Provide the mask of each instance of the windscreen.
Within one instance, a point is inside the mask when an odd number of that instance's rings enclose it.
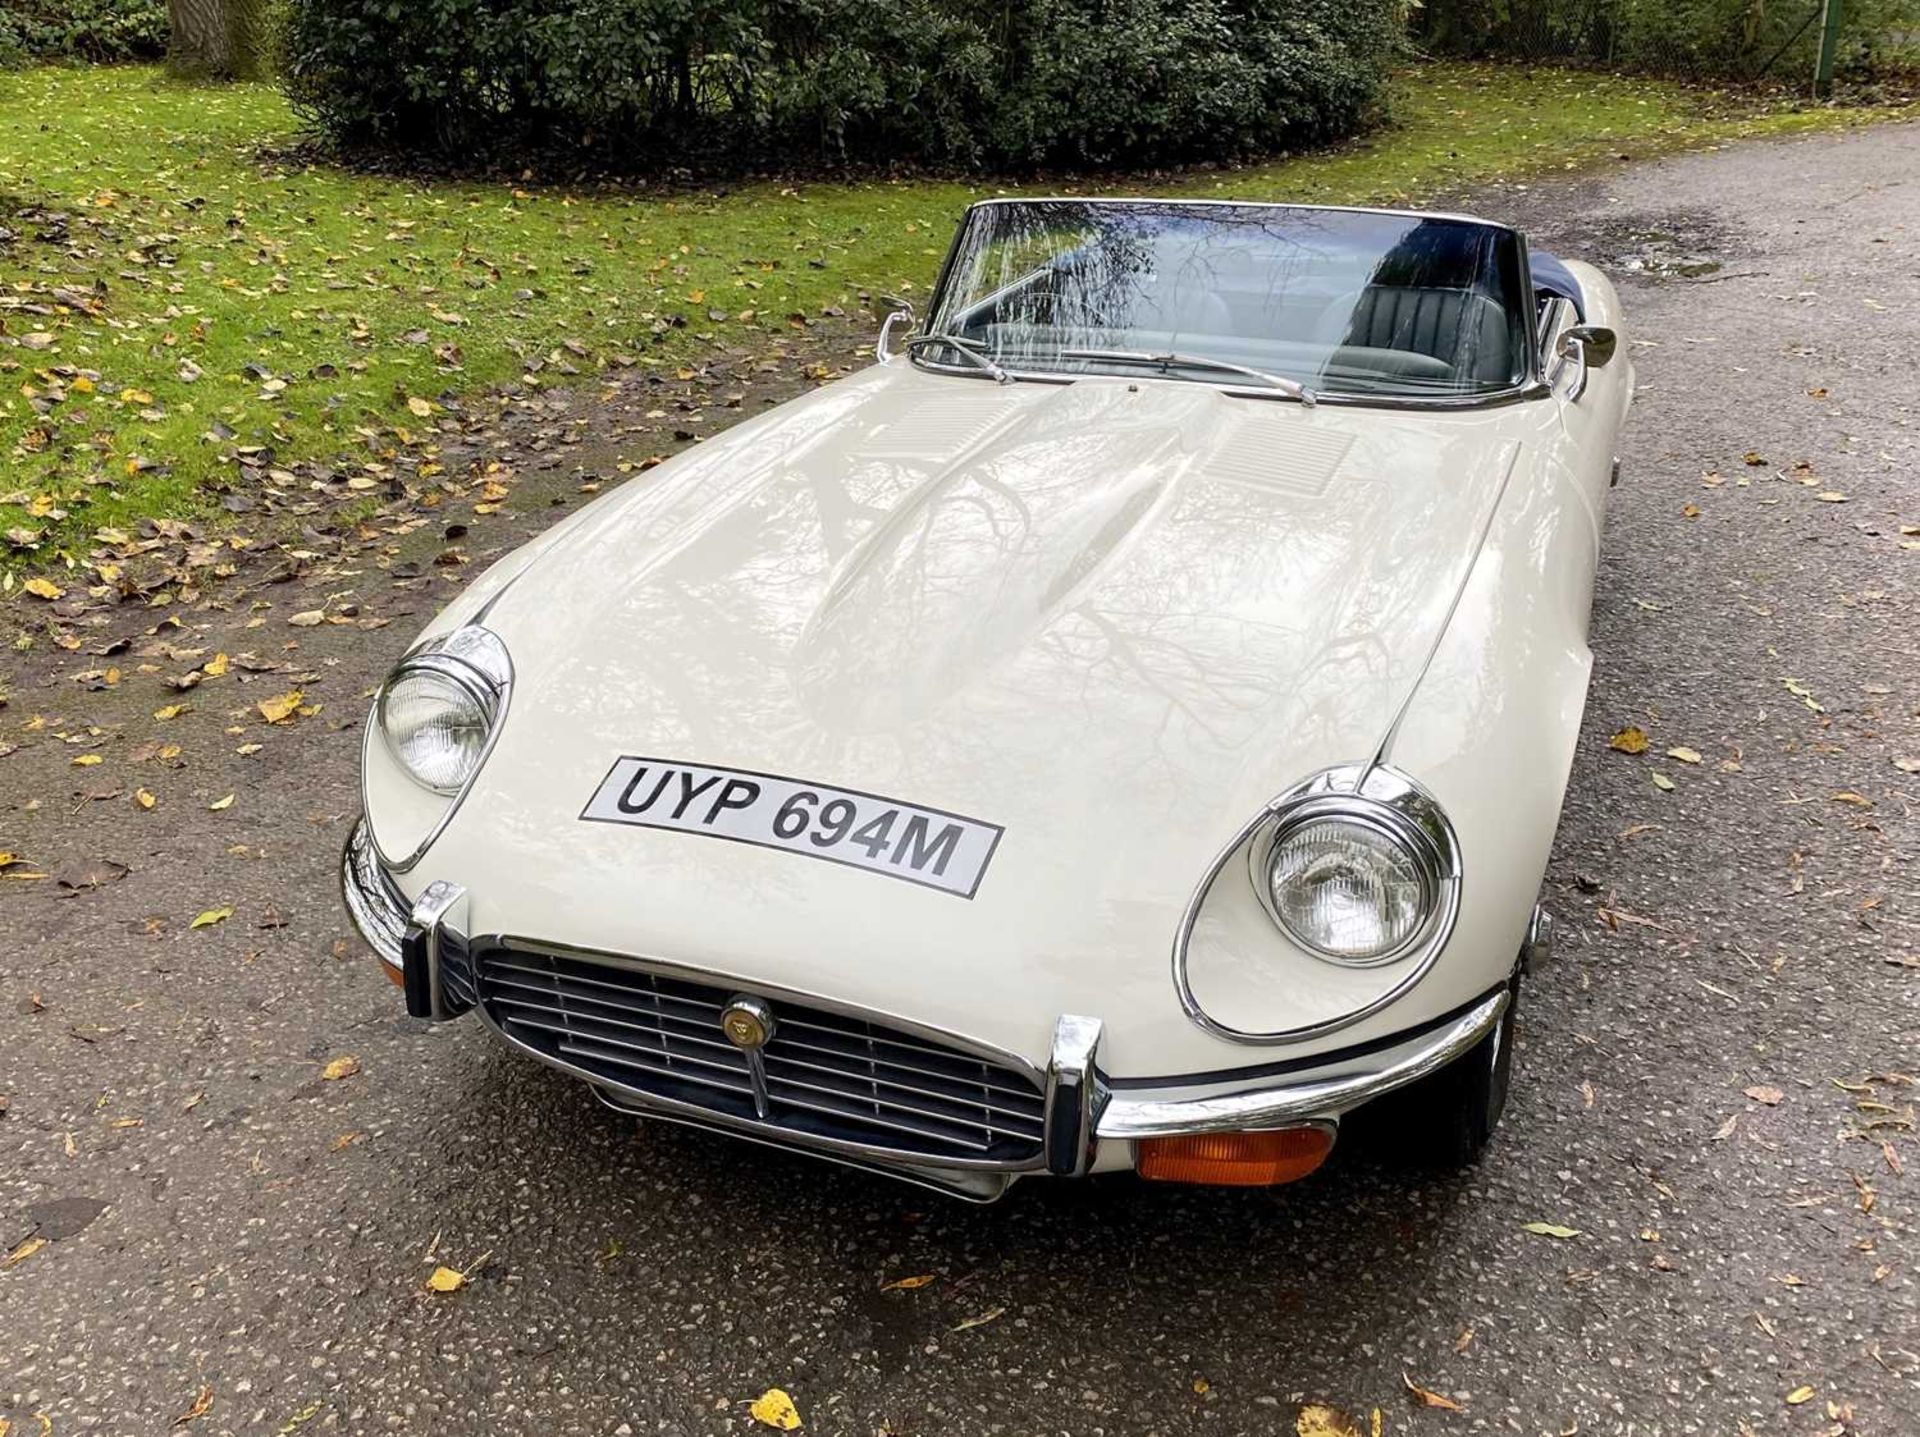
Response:
[[[1304,207],[1046,200],[987,204],[970,210],[936,301],[928,333],[952,337],[956,344],[921,346],[922,362],[958,364],[957,345],[1014,372],[1140,373],[1215,383],[1260,383],[1249,371],[1283,377],[1327,395],[1455,398],[1510,390],[1528,377],[1525,293],[1518,240],[1511,230],[1468,220]]]

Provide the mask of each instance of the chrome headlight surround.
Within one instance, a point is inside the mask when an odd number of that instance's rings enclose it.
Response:
[[[383,683],[376,702],[375,719],[389,753],[399,767],[418,784],[444,796],[456,795],[476,773],[498,724],[504,688],[482,669],[451,653],[426,650],[403,661]],[[430,771],[424,766],[417,742],[430,723],[425,720],[403,735],[394,721],[396,707],[410,707],[406,696],[411,688],[427,691],[413,703],[445,720],[446,731],[454,736]]]
[[[1253,1045],[1286,1044],[1320,1037],[1363,1021],[1403,996],[1427,974],[1444,948],[1459,914],[1461,884],[1460,852],[1454,830],[1437,801],[1408,776],[1379,762],[1335,766],[1316,774],[1278,795],[1238,832],[1211,865],[1188,903],[1175,937],[1172,962],[1174,985],[1184,1013],[1203,1030],[1229,1041]],[[1289,830],[1294,822],[1333,815],[1381,824],[1431,859],[1432,900],[1426,917],[1404,944],[1364,965],[1330,958],[1299,942],[1273,912],[1267,874],[1274,836]],[[1187,976],[1188,947],[1209,894],[1241,854],[1257,900],[1283,938],[1309,956],[1342,967],[1402,967],[1385,991],[1352,1011],[1325,1020],[1277,1031],[1249,1031],[1218,1021],[1200,1005]]]
[[[383,682],[376,697],[362,757],[364,790],[372,743],[380,742],[393,766],[420,788],[445,798],[445,808],[411,852],[397,858],[381,849],[381,860],[391,872],[405,872],[417,863],[453,816],[487,760],[503,728],[515,675],[509,652],[499,636],[478,624],[469,624],[424,641],[402,658]],[[428,674],[472,704],[474,713],[486,724],[485,735],[468,766],[452,782],[434,783],[418,774],[389,733],[385,720],[389,695],[405,678]]]
[[[1405,776],[1380,766],[1364,771],[1350,767],[1326,771],[1274,801],[1254,832],[1248,850],[1251,878],[1261,905],[1287,938],[1313,957],[1340,967],[1369,968],[1397,963],[1431,945],[1438,931],[1451,928],[1458,902],[1459,854],[1453,831],[1438,803]],[[1284,843],[1323,820],[1359,828],[1373,841],[1386,843],[1411,867],[1419,892],[1417,921],[1391,942],[1369,952],[1344,952],[1325,946],[1288,919],[1275,895],[1272,871]]]

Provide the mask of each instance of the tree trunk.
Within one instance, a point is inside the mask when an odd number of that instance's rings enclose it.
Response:
[[[260,72],[264,37],[262,21],[263,0],[168,0],[170,26],[169,65],[176,73],[193,78],[225,80],[251,78]]]

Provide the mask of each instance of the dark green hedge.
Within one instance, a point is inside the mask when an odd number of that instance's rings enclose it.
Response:
[[[116,61],[155,58],[165,53],[168,33],[168,14],[165,0],[0,0],[0,64],[39,59],[77,59],[93,61]]]
[[[568,148],[644,168],[875,162],[999,168],[1137,166],[1259,153],[1349,135],[1374,116],[1403,30],[1398,0],[806,0],[291,0],[285,37],[284,72],[293,99],[320,128],[341,142],[468,159],[530,149]]]
[[[1425,50],[1445,55],[1591,64],[1698,80],[1757,80],[1804,81],[1811,78],[1823,20],[1821,0],[1553,0],[1425,0],[1416,14],[1415,41]],[[1844,0],[1838,60],[1843,71],[1864,74],[1913,70],[1920,65],[1920,0]]]

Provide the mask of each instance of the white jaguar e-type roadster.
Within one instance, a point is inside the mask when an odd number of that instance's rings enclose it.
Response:
[[[608,1103],[990,1199],[1020,1176],[1131,1169],[1150,1179],[1238,1184],[1284,1183],[1314,1170],[1354,1108],[1387,1098],[1392,1140],[1431,1158],[1471,1159],[1502,1114],[1520,978],[1551,941],[1537,897],[1567,780],[1591,665],[1585,636],[1615,441],[1633,390],[1612,287],[1594,268],[1533,255],[1514,229],[1450,215],[1238,203],[1007,199],[968,211],[921,326],[895,353],[883,327],[876,364],[669,460],[501,561],[434,621],[381,687],[364,748],[364,814],[343,856],[346,903],[418,1017],[473,1013],[510,1046],[585,1080]]]

